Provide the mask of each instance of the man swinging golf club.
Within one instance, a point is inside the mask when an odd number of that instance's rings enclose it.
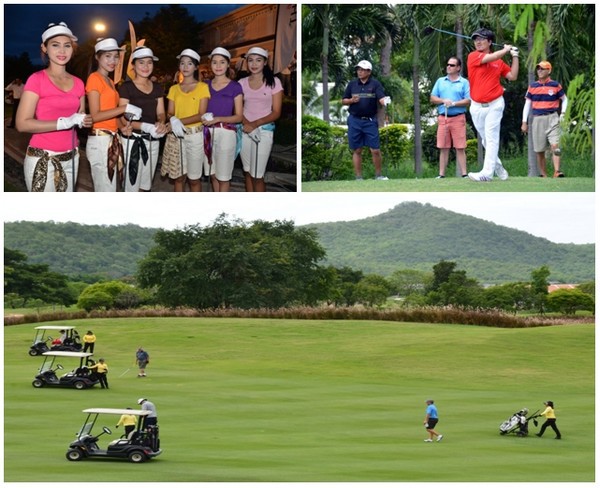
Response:
[[[495,36],[491,29],[481,28],[474,32],[471,37],[474,42],[476,50],[469,54],[467,64],[470,83],[471,105],[470,109],[474,125],[480,136],[485,150],[484,164],[481,171],[468,173],[469,178],[474,181],[491,181],[495,173],[502,180],[506,180],[509,175],[498,157],[500,136],[500,126],[505,104],[503,96],[504,89],[500,83],[501,77],[513,82],[517,79],[519,70],[518,51],[516,47],[507,44],[500,50],[493,52],[492,47]],[[507,65],[502,59],[509,52],[512,58],[511,66]]]
[[[437,146],[440,151],[438,179],[444,178],[451,146],[455,148],[457,165],[460,169],[460,174],[463,178],[467,178],[466,163],[466,110],[470,103],[470,82],[460,75],[462,64],[458,57],[450,57],[447,62],[446,69],[446,76],[439,78],[434,85],[430,98],[431,103],[438,105],[438,119]]]
[[[390,98],[385,96],[384,89],[380,82],[371,76],[372,64],[366,60],[362,60],[356,65],[357,79],[351,81],[347,86],[341,104],[349,106],[348,129],[349,146],[351,150],[356,180],[362,180],[362,155],[363,147],[366,146],[370,148],[375,169],[375,180],[389,180],[381,174],[382,164],[382,157],[380,148],[379,131],[377,117],[378,104],[385,106],[391,102]]]

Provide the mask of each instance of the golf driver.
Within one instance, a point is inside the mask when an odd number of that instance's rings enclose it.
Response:
[[[127,141],[125,154],[124,161],[123,184],[123,191],[126,192],[127,180],[128,162],[129,158],[129,154],[130,136],[126,136]],[[129,125],[134,119],[132,114],[126,113],[125,112],[124,117],[128,122]]]
[[[119,378],[123,376],[128,372],[130,371],[130,368],[127,368],[120,376],[119,374]]]
[[[435,28],[431,26],[427,26],[423,31],[422,34],[423,36],[427,36],[433,33],[434,31],[446,34],[465,39],[472,40],[471,37],[466,35],[460,34],[453,32]],[[503,48],[505,46],[504,45],[496,43],[492,43],[492,45]]]

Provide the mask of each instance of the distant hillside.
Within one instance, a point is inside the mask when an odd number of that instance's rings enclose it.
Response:
[[[557,244],[521,231],[498,225],[487,221],[441,209],[427,204],[411,202],[401,204],[389,211],[380,215],[356,221],[308,225],[318,230],[321,242],[327,251],[327,263],[337,266],[348,266],[369,273],[376,273],[388,276],[398,269],[417,269],[430,272],[433,265],[443,259],[458,262],[458,268],[466,270],[468,274],[483,283],[498,283],[512,281],[529,280],[531,270],[547,264],[552,272],[551,280],[575,283],[594,279],[594,245]]]
[[[411,202],[402,204],[387,212],[377,216],[356,221],[309,225],[318,230],[321,243],[327,251],[327,264],[338,266],[349,266],[367,273],[376,273],[388,276],[398,269],[417,269],[430,272],[433,265],[443,259],[458,262],[458,269],[465,269],[469,275],[483,283],[497,283],[529,280],[531,270],[547,264],[552,272],[550,280],[566,283],[577,283],[594,279],[594,245],[555,244],[545,239],[476,218],[452,212],[429,205]],[[132,225],[106,226],[59,223],[14,222],[4,224],[5,246],[26,253],[31,263],[48,263],[52,269],[72,276],[80,274],[101,274],[108,277],[115,278],[135,275],[137,264],[154,244],[153,237],[157,230]]]
[[[72,276],[82,274],[93,275],[98,274],[111,278],[119,278],[125,276],[132,276],[136,271],[138,261],[144,257],[153,244],[153,237],[157,230],[130,224],[115,226],[85,225],[70,222],[64,223],[46,222],[42,223],[22,221],[4,224],[4,247],[19,250],[27,255],[31,263],[48,263],[53,270]]]

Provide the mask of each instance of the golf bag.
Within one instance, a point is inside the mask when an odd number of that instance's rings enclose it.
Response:
[[[514,414],[500,425],[500,435],[504,435],[514,433],[519,437],[524,437],[528,435],[528,424],[529,420],[534,419],[539,411],[539,410],[529,417],[527,408],[523,408]],[[533,422],[537,425],[537,420]]]

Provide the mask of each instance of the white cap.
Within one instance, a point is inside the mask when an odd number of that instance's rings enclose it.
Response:
[[[109,51],[124,51],[125,49],[119,47],[116,40],[112,38],[108,38],[104,39],[99,39],[95,46],[95,53],[102,51],[108,52]]]
[[[48,39],[56,36],[63,35],[70,37],[73,41],[77,41],[77,37],[73,35],[71,31],[63,21],[58,24],[53,23],[49,24],[47,29],[43,32],[42,37],[42,43],[45,43]]]
[[[145,401],[147,400],[145,398],[141,398],[139,399],[138,399],[137,403],[140,405]]]
[[[355,67],[359,67],[366,70],[372,70],[372,65],[369,61],[365,60],[361,60]]]
[[[179,59],[184,56],[186,56],[196,60],[198,62],[200,62],[201,56],[195,51],[191,49],[185,49],[175,58]]]
[[[154,62],[159,60],[159,59],[153,55],[153,53],[151,49],[146,47],[140,46],[135,49],[132,54],[132,60],[140,59],[145,58],[152,58]]]
[[[268,59],[268,51],[260,47],[251,47],[247,53],[247,56],[254,54],[256,54]]]
[[[218,47],[214,49],[213,50],[209,56],[211,58],[215,55],[221,55],[225,57],[230,60],[231,59],[231,55],[228,50],[225,49],[221,47]]]

